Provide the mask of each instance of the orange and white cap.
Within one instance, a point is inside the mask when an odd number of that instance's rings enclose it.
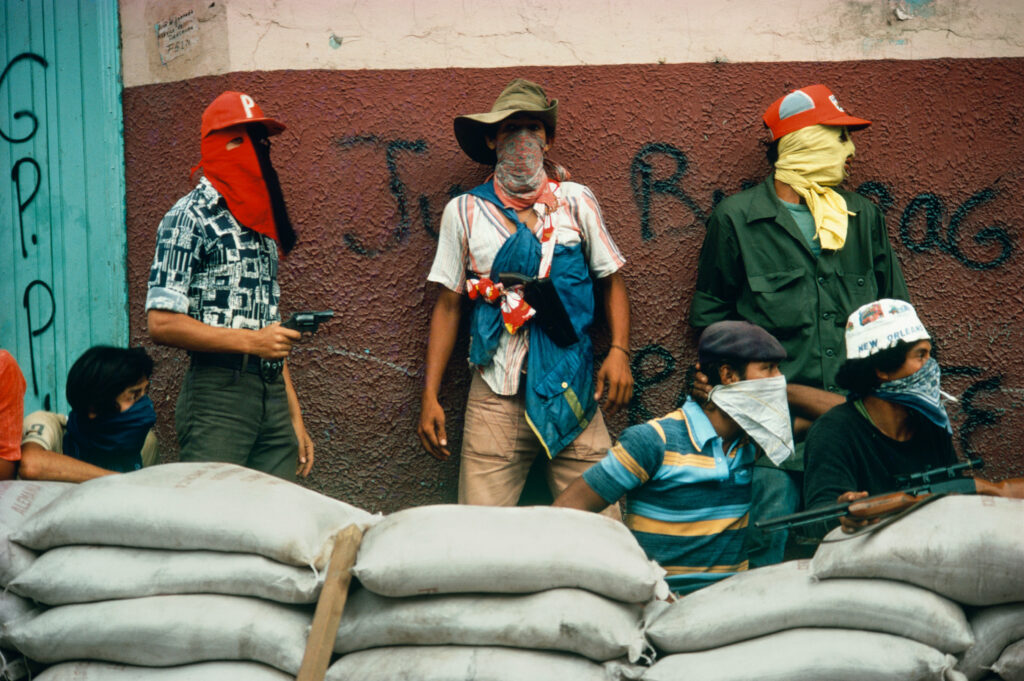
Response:
[[[773,102],[763,116],[764,123],[771,130],[773,142],[785,135],[813,125],[845,126],[855,130],[869,126],[871,121],[851,116],[845,112],[830,89],[823,85],[817,84],[795,90]]]

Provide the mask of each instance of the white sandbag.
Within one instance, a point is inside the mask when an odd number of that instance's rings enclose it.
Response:
[[[324,681],[395,681],[402,679],[426,681],[607,681],[604,668],[584,658],[565,653],[533,651],[495,647],[407,646],[403,647],[369,649],[345,655],[329,668]]]
[[[970,622],[976,641],[974,645],[966,651],[957,667],[971,681],[976,681],[984,676],[987,669],[995,663],[1006,646],[1024,637],[1024,602],[986,608],[977,612],[971,617]],[[979,556],[979,563],[985,559]]]
[[[788,629],[811,627],[854,629],[888,633],[915,640],[947,653],[960,653],[975,642],[965,615],[960,605],[930,591],[909,584],[885,580],[845,579],[814,580],[811,576],[809,561],[790,561],[785,563],[742,572],[691,594],[673,603],[649,621],[646,631],[649,638],[661,650],[673,653],[706,650]]]
[[[1024,500],[977,495],[950,495],[922,505],[899,519],[874,531],[845,536],[839,527],[829,533],[817,550],[812,562],[812,573],[819,578],[848,577],[882,578],[908,582],[929,589],[963,604],[976,605],[992,605],[1024,600],[1024,579],[1020,575],[1024,561]]]
[[[1000,676],[1005,681],[1024,681],[1024,638],[1006,647],[1000,655],[996,663],[991,666],[991,670]]]
[[[27,569],[11,582],[9,590],[48,605],[58,605],[158,595],[208,593],[257,597],[285,603],[311,603],[316,601],[322,582],[311,568],[286,565],[258,555],[207,551],[176,551],[104,546],[66,546],[47,550]]]
[[[808,681],[962,681],[964,677],[952,669],[956,658],[914,641],[882,633],[837,629],[792,629],[767,636],[701,652],[673,654],[660,659],[643,675],[643,681]]]
[[[559,587],[583,588],[622,602],[645,603],[655,594],[668,595],[661,567],[649,560],[629,530],[622,523],[594,513],[563,508],[543,507],[504,508],[462,505],[435,505],[408,509],[388,516],[365,534],[353,572],[365,587],[378,594],[394,597],[443,593],[487,592],[492,593],[529,593]]]
[[[61,495],[75,487],[73,483],[10,480],[0,482],[0,585],[5,586],[18,574],[28,567],[35,559],[37,553],[9,540],[32,515],[44,508]]]
[[[72,544],[114,545],[163,549],[227,551],[258,554],[292,565],[312,565],[319,569],[327,565],[336,532],[352,523],[367,527],[374,518],[365,511],[268,474],[226,463],[172,463],[145,468],[128,474],[98,478],[79,485],[26,523],[13,539],[37,551]]]
[[[49,667],[34,679],[37,681],[294,681],[294,676],[268,666],[251,662],[210,662],[176,667],[160,668],[129,666],[98,662],[70,662]]]
[[[8,591],[0,592],[0,648],[10,648],[11,644],[3,635],[3,626],[16,620],[34,613],[37,609],[36,605],[28,600]]]
[[[498,645],[517,648],[572,652],[599,662],[625,656],[631,661],[638,660],[646,647],[639,625],[641,606],[616,602],[581,589],[555,589],[534,594],[516,595],[464,594],[395,598],[379,596],[365,589],[359,589],[351,594],[344,610],[334,649],[341,654],[369,648],[403,645],[458,645],[477,646]]]
[[[235,596],[209,595],[174,595],[60,606],[43,612],[34,617],[20,619],[5,627],[4,633],[16,649],[32,659],[46,663],[80,660],[92,660],[144,666],[173,666],[213,660],[240,660],[262,662],[294,675],[300,667],[312,614],[310,609]]]

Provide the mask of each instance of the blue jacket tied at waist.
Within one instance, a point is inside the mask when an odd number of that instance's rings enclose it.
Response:
[[[569,246],[559,244],[555,246],[550,276],[579,339],[570,347],[558,347],[538,324],[531,324],[527,365],[525,399],[527,420],[550,458],[555,456],[584,430],[593,418],[598,405],[593,398],[593,348],[589,333],[594,318],[594,299],[592,279],[580,244]],[[515,272],[532,277],[537,276],[541,259],[541,243],[529,228],[524,225],[512,209],[505,208],[495,194],[492,183],[488,182],[473,189],[468,193],[496,205],[517,227],[516,232],[508,238],[494,258],[490,275],[493,280],[502,272]],[[473,364],[483,366],[490,363],[504,329],[500,307],[478,298],[472,312],[470,358]]]

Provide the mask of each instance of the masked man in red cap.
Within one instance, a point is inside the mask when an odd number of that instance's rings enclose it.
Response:
[[[773,138],[767,154],[775,170],[762,184],[725,199],[712,213],[699,260],[696,289],[691,309],[691,324],[699,330],[723,319],[745,319],[766,329],[783,344],[789,358],[780,365],[787,382],[792,415],[812,420],[843,400],[836,378],[843,354],[846,316],[861,305],[882,298],[908,299],[906,284],[890,243],[882,214],[873,202],[858,194],[836,189],[847,175],[847,162],[855,155],[851,131],[865,128],[871,122],[846,114],[827,86],[814,85],[793,91],[773,103],[762,117]],[[749,542],[751,568],[782,561],[787,537],[785,532],[765,533],[752,528],[755,521],[792,513],[799,508],[803,466],[802,443],[798,443],[796,454],[778,468],[767,461],[755,468]]]
[[[629,402],[632,392],[629,349],[629,306],[624,282],[619,271],[624,262],[605,225],[596,200],[588,187],[568,181],[568,173],[545,157],[556,128],[557,101],[549,101],[540,85],[517,78],[500,94],[489,113],[456,117],[454,124],[457,141],[470,158],[493,167],[493,178],[448,203],[442,218],[438,248],[428,280],[442,285],[431,320],[419,433],[424,449],[441,460],[449,456],[444,411],[438,399],[441,380],[455,343],[464,295],[470,299],[470,362],[473,367],[462,445],[459,487],[459,503],[515,506],[534,458],[540,453],[548,460],[548,484],[555,496],[600,458],[611,444],[597,401],[604,396],[610,414]],[[610,329],[611,347],[595,379],[590,328],[594,319],[594,279],[599,285]]]
[[[201,164],[204,176],[194,190],[179,200],[166,214],[159,227],[146,304],[150,336],[158,343],[188,349],[191,360],[177,403],[175,421],[182,461],[222,461],[240,464],[288,479],[307,475],[313,464],[313,444],[306,432],[285,359],[301,333],[280,326],[278,269],[278,248],[287,254],[297,241],[269,155],[269,137],[281,133],[285,126],[265,114],[249,95],[228,91],[215,98],[202,115]]]

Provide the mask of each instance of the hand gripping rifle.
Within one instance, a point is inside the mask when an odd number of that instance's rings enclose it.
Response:
[[[902,489],[894,492],[862,498],[854,501],[841,503],[756,522],[755,527],[767,531],[783,530],[847,516],[860,519],[883,517],[905,510],[931,496],[950,494],[977,494],[1017,498],[1024,498],[1024,478],[1017,478],[996,482],[958,475],[961,471],[980,468],[984,465],[981,459],[973,459],[966,462],[896,478]]]

